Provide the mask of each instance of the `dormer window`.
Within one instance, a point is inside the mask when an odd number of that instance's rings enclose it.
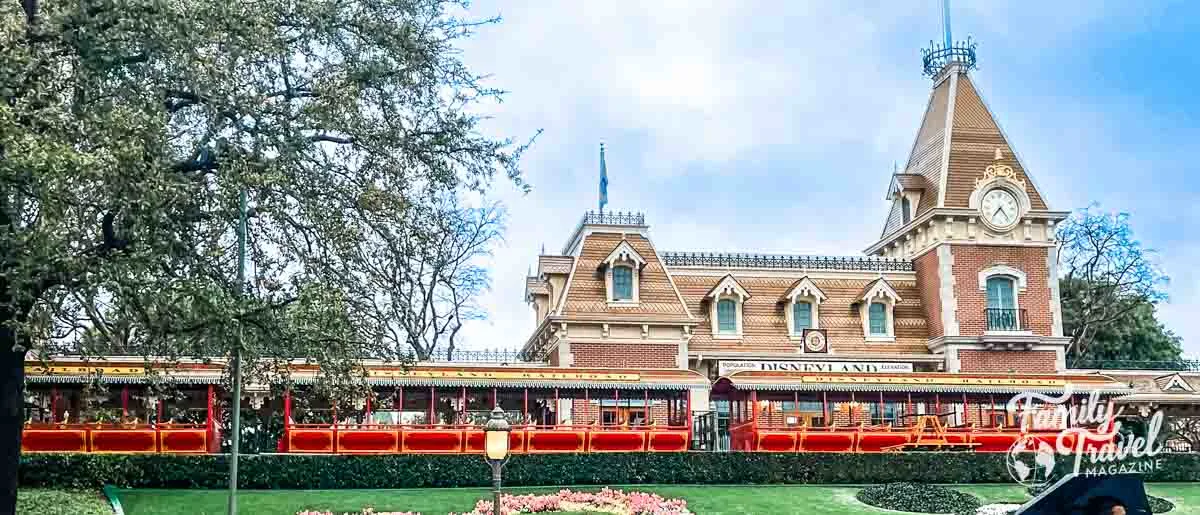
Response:
[[[632,246],[628,240],[622,240],[600,264],[603,268],[606,287],[606,297],[609,305],[622,306],[636,306],[639,301],[640,272],[646,266],[646,261]]]
[[[819,306],[827,298],[824,294],[809,277],[805,276],[792,285],[781,300],[784,305],[784,311],[790,336],[794,339],[802,338],[805,329],[814,329],[819,328]]]
[[[887,305],[881,302],[872,302],[869,306],[868,312],[869,324],[869,336],[888,336],[888,312]]]
[[[812,303],[805,301],[793,302],[793,334],[802,334],[804,329],[813,328],[813,321],[812,314],[813,308]]]
[[[725,335],[736,334],[738,325],[737,316],[738,309],[736,300],[731,298],[722,298],[717,303],[717,320],[718,332]]]
[[[749,293],[742,287],[732,275],[727,275],[704,297],[709,301],[710,309],[709,318],[714,338],[723,339],[740,339],[743,334],[743,322],[744,304],[750,297]]]
[[[882,277],[868,284],[860,293],[856,301],[859,306],[865,340],[869,342],[890,342],[895,340],[895,306],[901,299],[894,288]]]
[[[625,265],[617,265],[612,268],[613,285],[612,290],[612,301],[633,301],[633,267]]]

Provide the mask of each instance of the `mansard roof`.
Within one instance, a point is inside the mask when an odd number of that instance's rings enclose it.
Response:
[[[568,279],[562,302],[554,314],[567,319],[673,321],[690,322],[691,318],[676,290],[667,269],[658,258],[652,242],[642,233],[623,232],[618,228],[591,226],[579,236],[577,264]],[[639,301],[636,306],[610,305],[606,298],[607,293],[604,273],[601,265],[616,251],[627,247],[646,263],[640,268],[638,281]]]
[[[690,311],[698,320],[688,344],[688,352],[723,356],[731,360],[743,355],[746,359],[798,352],[797,342],[791,338],[784,309],[779,301],[806,276],[826,296],[820,305],[818,326],[826,331],[832,354],[843,358],[886,359],[902,356],[906,360],[919,359],[932,355],[926,344],[929,334],[915,276],[910,272],[888,273],[888,282],[904,300],[894,307],[896,342],[866,343],[858,311],[852,308],[866,286],[875,282],[878,278],[860,271],[825,271],[817,273],[807,273],[797,270],[732,270],[731,275],[752,296],[743,303],[743,331],[741,340],[714,339],[706,305],[715,281],[726,276],[715,269],[672,269],[672,276]]]
[[[1039,191],[965,69],[948,71],[932,91],[908,159],[900,173],[893,175],[893,183],[902,181],[912,186],[916,185],[916,176],[923,178],[923,194],[911,217],[915,220],[927,211],[936,208],[967,208],[976,180],[982,177],[988,165],[995,163],[993,157],[998,148],[1004,157],[999,164],[1012,166],[1018,180],[1026,181],[1031,210],[1044,210],[1048,208]],[[882,233],[886,236],[902,226],[902,218],[889,216]]]

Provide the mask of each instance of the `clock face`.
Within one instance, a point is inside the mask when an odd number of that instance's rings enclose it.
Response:
[[[816,331],[811,331],[806,340],[806,346],[808,351],[815,352],[820,352],[824,350],[825,344],[824,334]]]
[[[1001,188],[989,190],[984,196],[981,205],[982,216],[992,224],[998,227],[1007,227],[1016,223],[1019,215],[1019,205],[1015,196],[1008,190]]]

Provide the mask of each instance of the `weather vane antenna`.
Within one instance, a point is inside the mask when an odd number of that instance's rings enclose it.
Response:
[[[942,0],[943,41],[940,46],[930,41],[930,48],[922,50],[923,74],[932,78],[940,77],[947,66],[955,64],[967,71],[976,67],[976,43],[969,37],[964,41],[955,42],[952,37],[950,5],[948,0]]]

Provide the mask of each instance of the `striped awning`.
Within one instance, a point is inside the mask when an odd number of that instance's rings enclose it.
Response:
[[[145,375],[101,375],[97,376],[81,375],[28,375],[25,379],[28,384],[83,384],[95,381],[104,384],[149,384],[149,377]],[[167,383],[195,385],[219,384],[222,378],[218,376],[207,377],[203,376],[189,376],[175,377],[167,376],[161,380]]]
[[[775,371],[743,371],[732,374],[726,378],[735,389],[750,391],[852,392],[956,393],[1013,394],[1028,392],[1048,394],[1061,394],[1069,387],[1072,392],[1086,394],[1096,391],[1102,394],[1128,394],[1133,390],[1127,385],[1096,376],[1065,376],[1043,375],[923,373],[891,374],[843,373],[794,373]]]
[[[488,388],[496,387],[507,388],[554,388],[567,389],[616,390],[678,390],[694,388],[706,388],[710,385],[706,382],[695,383],[679,382],[654,382],[644,381],[622,382],[577,382],[526,380],[502,380],[437,379],[413,378],[415,379],[370,379],[369,383],[376,386],[449,387]]]

